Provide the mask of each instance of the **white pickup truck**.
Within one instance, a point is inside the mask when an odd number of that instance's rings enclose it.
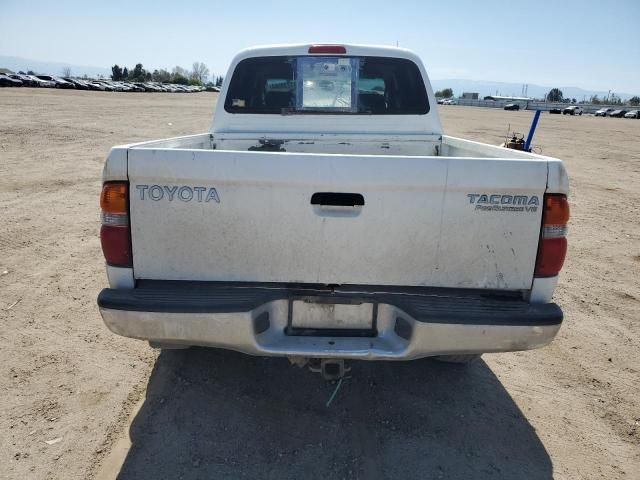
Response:
[[[551,301],[566,252],[568,178],[561,160],[447,136],[442,131],[435,98],[424,67],[416,54],[397,48],[331,44],[257,47],[243,51],[233,60],[220,93],[212,128],[206,133],[111,148],[103,172],[101,240],[110,287],[99,293],[98,306],[107,327],[119,335],[147,340],[160,347],[209,346],[257,355],[320,359],[405,360],[431,356],[462,363],[486,352],[516,351],[544,346],[554,338],[562,322],[562,310]]]

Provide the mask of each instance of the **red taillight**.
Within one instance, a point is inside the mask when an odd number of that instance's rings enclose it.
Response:
[[[130,230],[128,226],[122,226],[102,225],[100,232],[101,243],[104,256],[107,264],[114,266],[127,267],[131,267]]]
[[[331,44],[324,44],[320,45],[316,44],[309,47],[308,54],[346,54],[346,50],[345,46],[341,45]]]
[[[125,267],[131,267],[132,263],[131,246],[131,240],[128,210],[128,182],[109,182],[104,184],[101,194],[102,226],[100,231],[101,243],[104,256],[107,264],[114,266]]]
[[[556,238],[542,238],[536,264],[536,270],[535,275],[538,277],[545,277],[554,276],[558,274],[562,268],[565,259],[567,248],[567,241],[565,237],[560,237]]]
[[[567,228],[567,223],[570,215],[569,206],[566,195],[556,194],[547,194],[544,198],[544,203],[542,233],[536,264],[535,273],[535,277],[549,277],[557,275],[562,268],[565,259],[567,248],[567,242],[566,238]]]

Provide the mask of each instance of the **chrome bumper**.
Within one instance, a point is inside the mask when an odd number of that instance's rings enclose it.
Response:
[[[436,355],[464,354],[515,351],[539,348],[551,342],[560,328],[563,314],[555,304],[529,305],[521,300],[489,299],[474,293],[412,289],[408,292],[337,291],[293,290],[286,288],[260,288],[256,297],[253,288],[234,288],[196,285],[194,290],[181,285],[178,292],[165,286],[157,291],[149,281],[143,289],[123,290],[104,289],[99,298],[100,312],[108,328],[118,335],[163,343],[215,347],[261,356],[298,356],[322,358],[348,358],[368,360],[407,360]],[[291,300],[302,295],[318,297],[327,301],[376,303],[375,333],[370,336],[344,336],[334,332],[330,334],[290,335]]]

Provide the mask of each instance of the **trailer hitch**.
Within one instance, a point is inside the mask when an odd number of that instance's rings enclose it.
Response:
[[[319,359],[317,358],[293,357],[289,357],[289,361],[293,364],[302,367],[306,366],[311,372],[320,373],[325,380],[330,381],[342,379],[351,368],[345,365],[344,359],[326,358]]]
[[[344,359],[320,359],[320,362],[310,362],[308,366],[309,370],[313,372],[320,373],[324,379],[328,381],[337,380],[343,378],[346,372],[350,371],[350,367],[345,366],[345,362]]]

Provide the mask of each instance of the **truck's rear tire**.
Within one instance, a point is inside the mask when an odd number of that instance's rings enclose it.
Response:
[[[464,364],[468,364],[478,360],[481,356],[481,354],[463,354],[459,355],[445,355],[432,357],[438,361],[447,363]]]

